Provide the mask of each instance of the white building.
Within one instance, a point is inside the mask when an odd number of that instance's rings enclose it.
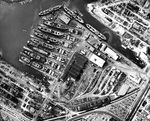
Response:
[[[119,56],[112,50],[108,47],[107,47],[104,52],[107,54],[109,54],[107,55],[115,60],[117,60]]]
[[[105,60],[104,60],[96,55],[92,53],[89,57],[89,60],[95,64],[100,67],[103,67],[105,63]]]
[[[119,96],[121,96],[125,95],[128,91],[130,87],[128,86],[130,85],[124,84],[123,84],[119,90],[118,93]]]

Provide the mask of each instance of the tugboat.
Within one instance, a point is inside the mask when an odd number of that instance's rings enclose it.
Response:
[[[62,6],[60,5],[56,5],[58,6],[55,6],[51,8],[44,10],[39,13],[39,16],[44,16],[49,14],[62,8]]]

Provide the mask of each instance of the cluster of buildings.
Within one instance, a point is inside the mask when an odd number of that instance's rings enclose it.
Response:
[[[150,38],[149,37],[149,9],[150,1],[148,0],[141,0],[137,1],[133,0],[129,1],[111,0],[105,0],[107,1],[100,0],[100,1],[88,4],[87,9],[91,14],[94,17],[102,23],[114,31],[119,35],[121,39],[121,43],[123,48],[127,49],[127,48],[134,52],[137,59],[138,61],[139,59],[140,64],[137,64],[138,68],[142,69],[143,73],[149,66],[149,56],[148,51]],[[119,68],[113,69],[109,68],[109,72],[106,68],[105,72],[107,72],[102,76],[103,80],[100,85],[99,83],[99,89],[93,94],[109,95],[110,97],[113,93],[113,96],[118,97],[128,95],[129,92],[135,91],[135,95],[133,96],[128,96],[128,97],[109,106],[111,108],[107,109],[114,115],[118,117],[122,120],[136,120],[134,121],[143,120],[149,120],[148,106],[149,102],[146,95],[149,88],[146,85],[150,85],[149,84],[147,79],[142,78],[139,76],[134,74],[131,70],[128,72]],[[115,54],[111,54],[111,50],[107,50],[109,56],[114,55],[114,61],[115,59]],[[142,88],[141,88],[143,84],[143,83],[147,84]]]
[[[87,10],[88,8],[88,10],[91,14],[93,16],[105,25],[110,28],[117,33],[120,37],[122,43],[122,47],[126,49],[128,48],[129,49],[134,53],[135,53],[136,58],[138,58],[139,62],[139,64],[137,64],[141,69],[145,70],[149,65],[149,56],[147,52],[149,45],[150,40],[149,31],[149,7],[145,7],[148,6],[150,4],[148,0],[134,1],[135,0],[127,1],[115,1],[110,0],[106,1],[101,1],[94,3],[88,4]]]
[[[145,97],[141,102],[141,106],[140,104],[139,107],[137,111],[133,117],[133,121],[139,120],[143,120],[147,121],[150,120],[150,99],[149,95],[150,97],[149,93],[150,94],[149,90]]]
[[[36,116],[38,112],[42,107],[43,102],[45,99],[45,95],[41,92],[40,91],[35,89],[32,85],[26,83],[29,81],[33,83],[35,81],[30,78],[23,73],[17,70],[13,67],[7,63],[3,60],[0,60],[0,78],[1,80],[0,85],[1,99],[0,103],[2,110],[6,111],[6,113],[10,114],[16,118],[21,121],[27,121],[31,120],[36,117]]]

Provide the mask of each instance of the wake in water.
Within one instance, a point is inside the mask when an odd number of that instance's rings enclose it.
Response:
[[[70,6],[71,2],[71,0],[66,0],[68,1],[64,1],[63,4],[64,5],[68,7]]]
[[[0,49],[0,58],[1,58],[3,54],[2,49]]]
[[[109,44],[112,40],[112,33],[107,29],[103,29],[102,32],[103,35],[106,36],[107,40],[106,40]]]

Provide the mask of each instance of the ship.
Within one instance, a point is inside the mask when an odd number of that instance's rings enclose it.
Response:
[[[37,39],[39,38],[31,37],[30,40],[31,41],[35,43],[39,43],[37,44],[43,45],[44,44],[43,40]]]
[[[20,54],[24,54],[30,57],[35,58],[36,56],[36,55],[33,51],[28,48],[24,46],[23,49],[24,49],[22,53]]]
[[[50,44],[44,42],[34,38],[31,38],[31,42],[35,43],[35,45],[41,46],[47,49],[52,50],[54,49],[54,46]]]
[[[106,40],[106,37],[93,27],[89,24],[86,24],[86,27],[95,34],[100,38]]]
[[[56,48],[52,45],[45,43],[44,42],[43,47],[44,47],[50,50],[52,50]]]
[[[67,7],[65,6],[63,7],[64,9],[64,11],[76,20],[81,23],[84,23],[83,19],[76,14]]]
[[[40,42],[38,43],[43,44],[45,42],[49,44],[52,43],[48,40],[49,36],[47,36],[47,39],[43,39],[30,35],[31,38],[29,39],[33,42],[37,42],[35,43]]]
[[[38,26],[38,29],[46,33],[47,33],[57,36],[62,36],[63,34],[64,33],[51,29],[46,27],[46,26],[42,24]]]
[[[58,28],[59,29],[68,30],[68,29],[65,25],[56,23],[57,22],[47,21],[43,21],[43,24],[47,25],[46,26]]]
[[[26,47],[24,47],[23,53],[20,54],[24,54],[30,57],[31,60],[36,60],[42,63],[45,63],[47,61],[45,57],[43,57],[40,55],[39,55],[28,48]]]
[[[71,18],[74,14],[74,12],[69,9],[69,8],[64,5],[63,7],[65,12],[71,16]]]
[[[102,39],[105,40],[106,40],[106,37],[102,34],[99,32],[99,34],[97,36]]]
[[[75,14],[73,15],[74,19],[83,24],[84,22],[82,18]]]
[[[52,29],[51,34],[58,36],[60,36],[65,35],[63,33],[58,31],[53,30]]]
[[[62,8],[62,6],[60,5],[56,5],[58,6],[55,6],[51,8],[44,10],[40,12],[39,11],[39,16],[44,16],[49,14]]]
[[[30,64],[31,62],[30,58],[27,57],[23,55],[20,55],[19,60],[21,62],[25,64]]]
[[[91,31],[97,35],[100,33],[93,27],[89,24],[86,24],[86,27]]]
[[[38,71],[42,72],[43,66],[43,65],[38,63],[34,61],[29,61],[30,59],[23,55],[20,55],[19,61],[24,64],[27,65],[32,68]]]
[[[49,37],[48,40],[49,41],[52,43],[58,44],[59,42],[59,40],[51,37]]]
[[[49,54],[49,52],[48,51],[41,49],[43,48],[36,47],[32,45],[28,45],[30,44],[26,45],[32,50],[33,50],[43,55],[48,56]]]
[[[52,29],[47,28],[47,27],[42,24],[40,24],[39,26],[38,24],[38,29],[43,32],[50,33],[51,33]]]
[[[47,39],[48,37],[48,35],[46,35],[35,29],[34,31],[34,35],[39,38],[43,39]]]
[[[34,61],[31,63],[31,65],[33,68],[41,70],[43,67],[42,65]]]
[[[27,46],[33,46],[38,47],[39,44],[37,43],[35,43],[31,41],[27,41]]]

